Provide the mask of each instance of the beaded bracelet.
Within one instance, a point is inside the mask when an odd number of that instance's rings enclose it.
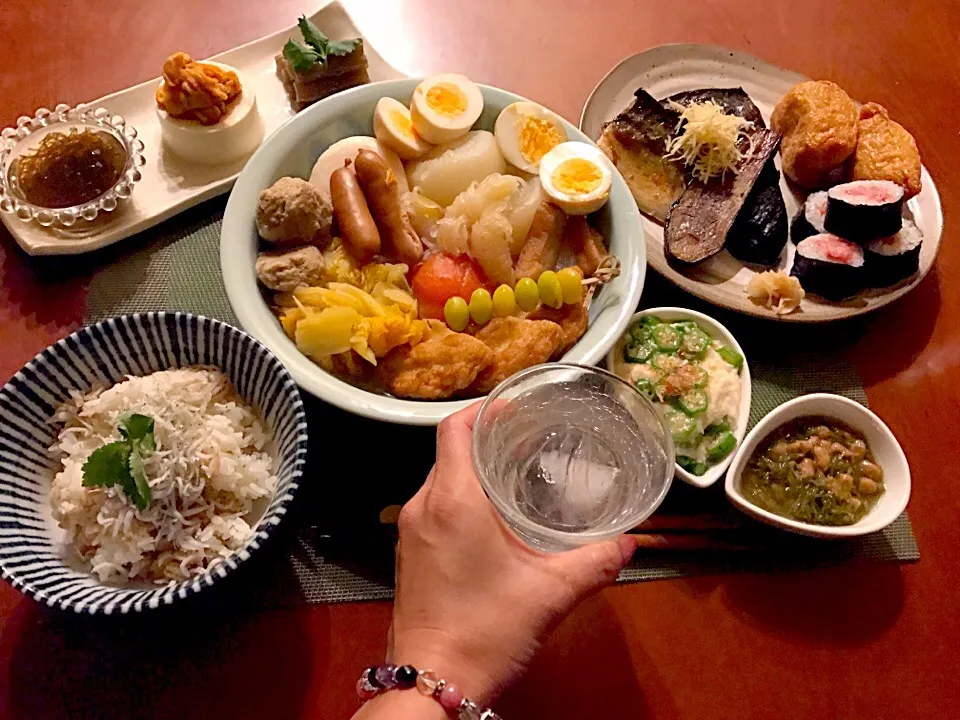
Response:
[[[364,701],[371,699],[383,691],[393,689],[408,689],[416,687],[421,694],[437,700],[442,707],[450,713],[456,713],[457,720],[502,720],[499,715],[489,709],[482,709],[474,702],[464,697],[458,687],[441,679],[431,670],[416,670],[413,666],[388,663],[371,667],[364,671],[357,683],[357,695]]]

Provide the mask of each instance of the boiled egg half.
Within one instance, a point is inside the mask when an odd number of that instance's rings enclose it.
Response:
[[[477,85],[463,75],[449,73],[432,76],[420,83],[414,91],[410,107],[410,111],[413,127],[422,138],[431,143],[440,144],[452,141],[466,134],[477,120],[483,109],[483,97]]]
[[[353,163],[361,150],[369,150],[377,153],[384,159],[396,178],[400,192],[407,192],[409,189],[402,161],[391,149],[374,137],[364,136],[350,136],[330,145],[319,157],[313,167],[309,180],[325,198],[330,199],[330,179],[333,171],[344,166],[349,159],[349,167],[353,172]]]
[[[495,124],[495,135],[502,153],[508,162],[527,173],[537,174],[541,159],[552,149],[567,140],[567,133],[559,116],[536,103],[525,101],[510,104],[500,113]]]
[[[402,160],[411,160],[419,158],[431,149],[432,145],[424,140],[413,127],[410,110],[398,101],[390,97],[382,97],[377,103],[374,114],[374,133],[378,141],[395,152]]]
[[[550,199],[565,212],[572,215],[586,215],[601,208],[608,201],[612,180],[612,171],[609,159],[595,146],[582,142],[571,141],[559,144],[543,156],[540,162],[539,175],[544,191]]]

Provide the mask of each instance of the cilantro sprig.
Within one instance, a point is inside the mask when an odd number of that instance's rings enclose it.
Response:
[[[290,38],[283,48],[283,55],[291,64],[294,69],[301,72],[307,71],[315,64],[325,65],[330,56],[344,56],[350,54],[361,42],[359,38],[337,41],[332,41],[313,23],[305,16],[301,16],[298,20],[298,26],[303,37],[304,42]]]
[[[119,485],[122,491],[139,510],[145,510],[153,499],[145,471],[144,458],[156,450],[154,431],[154,418],[134,413],[120,417],[118,429],[123,439],[100,446],[89,456],[82,469],[83,477],[82,485],[86,487],[101,487],[106,488]]]

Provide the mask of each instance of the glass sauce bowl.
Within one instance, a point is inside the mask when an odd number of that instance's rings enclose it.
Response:
[[[138,139],[136,129],[127,125],[123,116],[112,114],[104,108],[93,108],[82,104],[74,107],[59,103],[53,111],[45,108],[38,109],[33,117],[21,116],[14,127],[7,127],[0,132],[0,211],[14,214],[24,222],[34,221],[45,227],[56,225],[68,228],[81,221],[93,221],[101,213],[114,211],[120,202],[130,197],[134,186],[142,177],[140,169],[145,163],[143,142]],[[106,133],[119,145],[125,157],[123,167],[115,182],[96,197],[70,207],[45,207],[29,201],[20,186],[17,170],[21,158],[36,148],[43,137],[52,132],[68,133],[76,130]]]

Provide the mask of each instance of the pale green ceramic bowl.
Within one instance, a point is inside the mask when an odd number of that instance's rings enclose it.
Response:
[[[330,375],[298,351],[293,342],[287,338],[263,298],[257,280],[254,267],[258,245],[255,212],[259,193],[282,176],[308,177],[317,158],[330,144],[352,135],[373,135],[373,112],[378,99],[387,95],[407,104],[420,79],[407,79],[368,84],[334,95],[307,108],[268,136],[239,176],[228,201],[221,231],[221,269],[229,300],[243,328],[270,348],[289,370],[298,384],[309,393],[344,410],[381,421],[419,425],[433,425],[475,400],[439,401],[411,401],[365,391]],[[638,209],[622,177],[615,170],[610,199],[599,215],[612,252],[621,260],[621,275],[597,293],[590,310],[590,326],[585,334],[563,359],[567,362],[590,365],[599,362],[618,339],[633,315],[642,291],[646,268],[645,239]],[[485,108],[474,128],[492,131],[497,116],[507,106],[524,98],[501,89],[481,85]],[[590,139],[571,124],[565,123],[569,139],[592,143]]]

